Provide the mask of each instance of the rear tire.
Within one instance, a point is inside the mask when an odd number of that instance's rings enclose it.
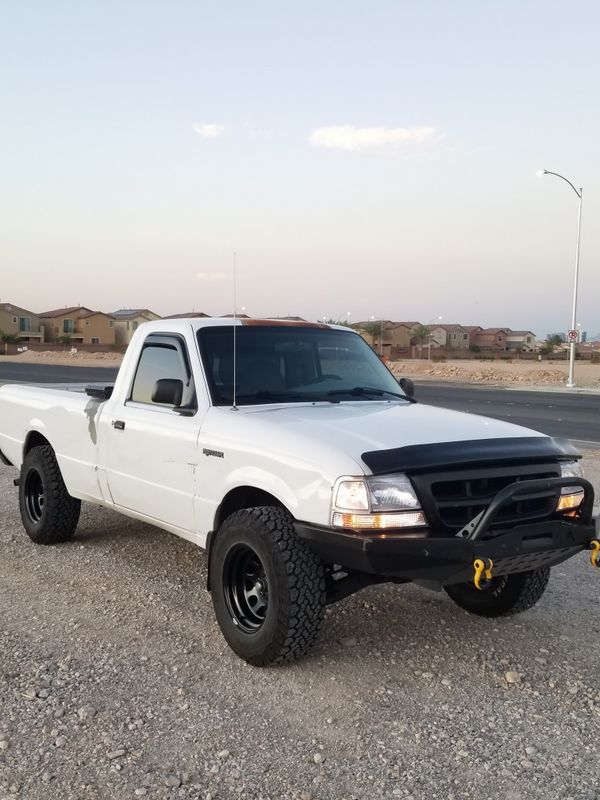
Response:
[[[326,595],[324,563],[295,535],[292,518],[285,509],[274,507],[261,507],[236,511],[224,521],[215,539],[210,556],[210,585],[216,618],[223,634],[231,649],[240,657],[255,666],[265,666],[291,661],[301,656],[316,640],[323,620]]]
[[[491,584],[487,589],[477,590],[472,582],[446,586],[445,590],[452,600],[462,608],[472,613],[488,617],[495,617],[520,613],[529,609],[535,605],[542,596],[548,584],[550,573],[550,567],[545,567],[535,570],[492,578]]]
[[[19,500],[22,523],[29,537],[37,544],[49,545],[67,541],[73,536],[79,521],[81,502],[68,494],[53,450],[50,445],[43,445],[32,448],[26,455],[22,466],[19,489]]]

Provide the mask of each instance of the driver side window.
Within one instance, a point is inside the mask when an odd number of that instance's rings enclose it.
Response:
[[[130,396],[132,402],[140,403],[163,407],[172,408],[172,405],[153,402],[152,397],[156,383],[160,380],[169,379],[181,381],[184,387],[184,396],[186,403],[195,400],[195,395],[191,373],[186,356],[183,351],[183,343],[174,338],[161,337],[160,341],[153,341],[149,339],[144,346],[138,364]]]

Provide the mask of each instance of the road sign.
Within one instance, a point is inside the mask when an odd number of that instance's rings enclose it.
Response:
[[[577,343],[579,340],[579,331],[577,330],[569,330],[567,333],[567,341],[570,343]]]

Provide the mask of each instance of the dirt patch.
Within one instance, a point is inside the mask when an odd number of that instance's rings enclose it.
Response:
[[[565,386],[568,374],[568,365],[564,363],[539,363],[533,367],[531,362],[510,362],[493,363],[482,361],[450,361],[439,363],[419,360],[391,361],[390,368],[396,376],[417,376],[421,379],[444,380],[466,383],[505,384],[516,384],[524,386]],[[576,364],[575,372],[577,387],[600,388],[600,364]]]
[[[62,352],[52,351],[27,351],[16,356],[0,356],[0,362],[23,363],[42,363],[52,365],[59,365],[70,364],[76,366],[92,366],[104,363],[111,366],[120,366],[124,354],[115,352],[85,352],[79,351],[75,352],[67,351]]]

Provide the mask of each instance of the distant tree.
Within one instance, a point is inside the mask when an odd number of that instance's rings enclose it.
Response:
[[[419,355],[422,355],[423,346],[425,342],[430,342],[431,327],[427,325],[417,325],[412,332],[412,336],[417,340],[419,347]]]
[[[8,344],[13,343],[17,343],[18,339],[17,335],[15,334],[6,333],[0,330],[0,339],[4,344],[4,352],[6,356],[8,353]]]
[[[331,318],[324,320],[325,324],[334,325],[338,325],[347,327],[351,328],[354,326],[346,319],[336,319]]]
[[[363,331],[371,337],[373,343],[380,338],[381,334],[381,327],[382,327],[380,322],[370,322],[360,326],[359,330]]]
[[[72,342],[72,338],[69,334],[60,335],[57,339],[58,342],[67,346],[71,344]]]
[[[469,351],[475,353],[479,353],[481,350],[480,346],[476,344],[471,344],[469,347]]]
[[[551,355],[554,351],[555,347],[560,346],[564,342],[559,334],[554,334],[547,337],[544,343],[540,348],[540,353],[543,355]]]
[[[414,328],[413,332],[413,336],[418,340],[420,344],[424,344],[422,343],[429,338],[431,331],[430,326],[426,325],[419,325]]]

